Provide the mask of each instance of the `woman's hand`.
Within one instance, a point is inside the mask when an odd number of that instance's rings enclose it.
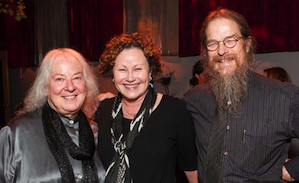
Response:
[[[292,182],[295,181],[291,176],[285,167],[284,165],[282,168],[282,180],[284,180],[288,182]],[[285,163],[286,162],[287,162],[291,159],[286,159]]]
[[[107,93],[100,93],[96,98],[96,100],[100,102],[106,99],[109,99],[115,97],[115,94],[114,94],[110,92],[105,92]]]

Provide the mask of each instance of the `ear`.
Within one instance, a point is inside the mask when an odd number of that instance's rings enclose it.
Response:
[[[249,53],[252,42],[252,37],[250,36],[246,39],[245,43],[246,53]]]
[[[44,89],[43,92],[45,96],[48,96],[48,90],[46,89]]]

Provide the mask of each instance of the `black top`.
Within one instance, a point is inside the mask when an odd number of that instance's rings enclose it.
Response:
[[[250,78],[247,96],[242,103],[242,111],[239,117],[233,120],[231,115],[226,122],[226,133],[223,157],[222,171],[223,181],[229,183],[234,182],[238,183],[245,182],[270,182],[272,183],[285,182],[281,180],[283,164],[295,180],[299,180],[299,157],[291,159],[289,162],[285,163],[286,162],[290,139],[299,136],[299,88],[292,84],[279,82],[280,81],[265,77],[250,71]],[[196,129],[197,136],[199,181],[200,179],[201,183],[204,176],[206,153],[208,145],[211,123],[214,117],[216,104],[215,98],[210,89],[209,83],[196,87],[185,95],[185,100],[187,103],[187,107],[193,117]]]
[[[155,183],[171,183],[175,182],[175,174],[176,158],[181,169],[189,171],[197,170],[197,162],[195,142],[195,134],[193,121],[182,100],[167,96],[164,95],[158,107],[154,110],[145,126],[142,129],[140,133],[136,138],[129,154],[131,169],[131,175],[134,183],[144,183],[148,182]],[[114,99],[110,99],[102,102],[97,111],[95,119],[99,126],[99,139],[98,146],[101,159],[106,169],[109,165],[114,154],[114,150],[111,140],[111,135],[110,131],[111,125],[110,118]],[[124,118],[124,132],[127,133],[130,120]]]

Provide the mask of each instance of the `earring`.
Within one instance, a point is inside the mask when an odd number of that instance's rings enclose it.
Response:
[[[112,81],[114,84],[115,81],[113,77]]]

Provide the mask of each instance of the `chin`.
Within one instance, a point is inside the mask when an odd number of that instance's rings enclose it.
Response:
[[[229,76],[234,74],[234,71],[228,71],[230,72],[224,71],[226,72],[218,72],[222,75],[225,76]]]
[[[219,74],[224,75],[222,76],[230,75],[234,74],[236,70],[236,68],[226,68],[224,69],[218,69]]]
[[[133,101],[140,99],[138,98],[141,98],[141,95],[123,95],[123,99],[124,98],[128,100]]]
[[[64,111],[71,113],[75,113],[79,111],[80,110],[80,106],[75,106],[73,107],[68,107],[64,108]]]
[[[124,96],[125,99],[130,101],[134,101],[138,99],[138,97],[133,96],[135,97],[131,96]]]

